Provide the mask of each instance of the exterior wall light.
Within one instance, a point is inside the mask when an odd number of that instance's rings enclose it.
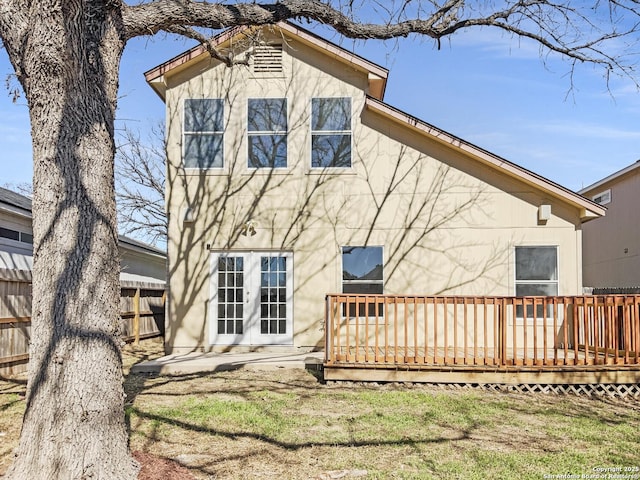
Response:
[[[543,204],[539,206],[538,211],[538,221],[541,223],[546,223],[551,217],[551,205],[547,204]]]
[[[249,220],[244,224],[243,228],[242,235],[247,236],[252,236],[256,235],[257,222],[253,220]]]

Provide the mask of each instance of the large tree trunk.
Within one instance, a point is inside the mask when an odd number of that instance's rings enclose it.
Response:
[[[34,233],[33,304],[30,368],[24,422],[15,460],[7,475],[8,479],[131,479],[136,477],[138,467],[129,454],[125,420],[119,333],[119,262],[113,177],[113,133],[120,57],[124,47],[120,11],[99,0],[40,0],[30,10],[28,34],[19,58],[12,56],[29,103],[33,141],[34,171],[33,223]]]

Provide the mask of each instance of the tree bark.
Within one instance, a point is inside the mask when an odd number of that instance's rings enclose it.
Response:
[[[95,0],[40,0],[28,16],[28,25],[17,52],[8,48],[29,104],[33,144],[34,172],[33,220],[34,242],[33,295],[31,349],[26,407],[21,436],[14,463],[7,474],[7,479],[131,479],[137,476],[137,465],[129,453],[125,420],[119,330],[119,266],[113,172],[114,148],[113,138],[119,64],[124,45],[120,8]]]

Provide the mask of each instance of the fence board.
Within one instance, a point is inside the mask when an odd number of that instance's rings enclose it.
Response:
[[[32,294],[31,283],[31,272],[0,269],[0,376],[13,375],[24,372],[27,368],[31,322]],[[122,323],[122,338],[126,341],[164,336],[164,314],[165,292],[164,286],[155,284],[130,282],[122,282],[121,288],[120,307]],[[138,329],[135,328],[134,321],[136,310],[135,299],[136,291],[139,291],[138,314]]]

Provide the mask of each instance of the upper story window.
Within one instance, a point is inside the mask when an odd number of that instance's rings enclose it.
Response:
[[[603,205],[609,204],[611,201],[611,189],[608,189],[608,190],[601,192],[594,196],[592,198],[593,201],[598,204]]]
[[[351,139],[352,135],[351,126],[351,98],[343,97],[339,98],[312,98],[312,114],[311,121],[312,145],[311,164],[313,168],[342,167],[351,167],[352,162],[351,147]]]
[[[248,99],[248,168],[287,168],[287,98],[272,98],[270,99]]]
[[[185,168],[196,168],[200,169],[219,168],[224,167],[223,144],[224,116],[223,99],[184,99],[183,145],[183,162]]]

